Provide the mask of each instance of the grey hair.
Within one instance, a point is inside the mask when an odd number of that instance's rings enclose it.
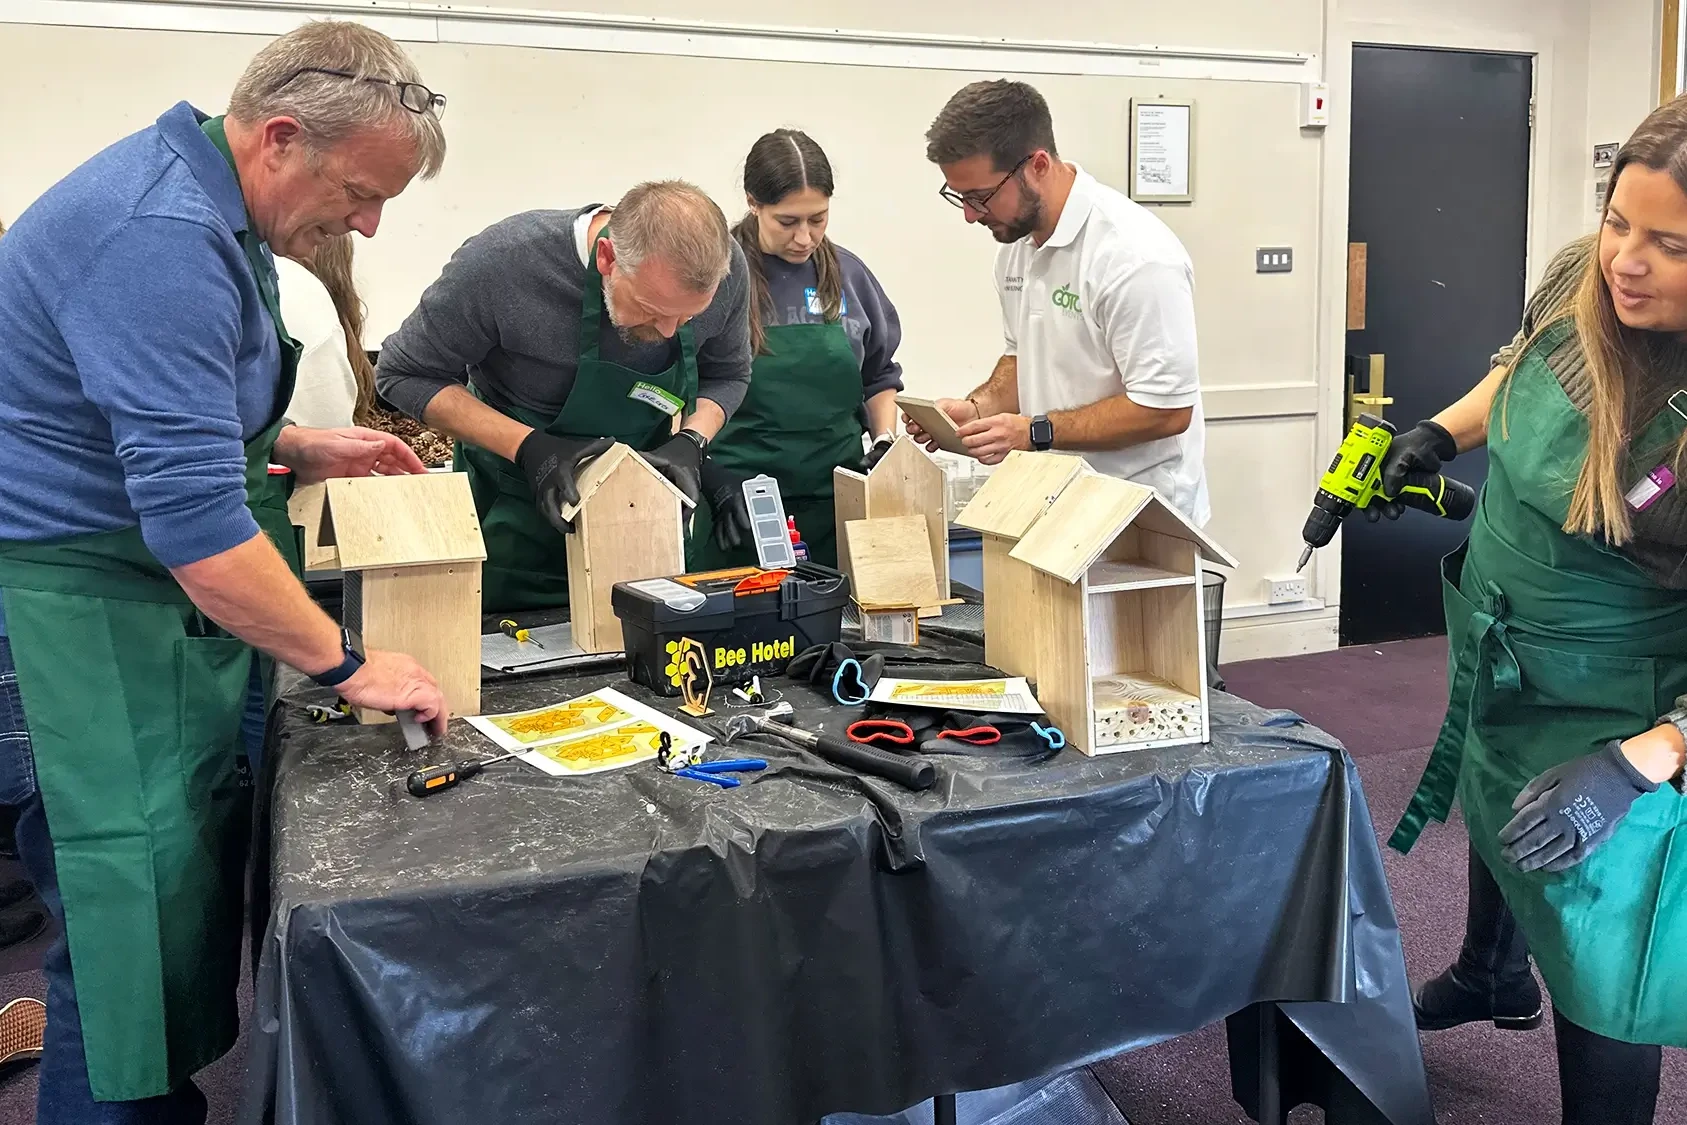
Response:
[[[650,257],[663,261],[673,268],[683,285],[696,293],[716,288],[730,271],[732,239],[723,212],[703,190],[683,180],[644,182],[628,191],[613,209],[610,232],[618,264],[631,273]]]
[[[435,112],[416,113],[404,107],[395,86],[300,70],[319,68],[407,83],[421,81],[417,66],[391,38],[365,25],[351,21],[321,20],[306,23],[269,43],[252,59],[236,85],[229,102],[228,115],[251,126],[280,116],[297,120],[308,150],[319,154],[357,132],[371,128],[396,130],[413,141],[423,180],[434,177],[442,167],[447,150],[443,130]]]

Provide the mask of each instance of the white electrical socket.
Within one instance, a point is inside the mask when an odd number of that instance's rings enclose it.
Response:
[[[1309,596],[1308,579],[1303,576],[1267,579],[1267,604],[1274,605],[1293,603],[1307,600]]]

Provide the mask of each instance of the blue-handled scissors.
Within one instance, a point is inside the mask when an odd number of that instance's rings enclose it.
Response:
[[[767,761],[758,759],[738,759],[704,763],[675,770],[675,775],[728,788],[740,787],[741,783],[738,779],[720,775],[732,773],[761,771],[767,768]]]
[[[1066,743],[1065,735],[1059,728],[1052,725],[1045,727],[1033,721],[1030,725],[1031,731],[1039,737],[1046,741],[1051,750],[1059,750],[1065,747]]]

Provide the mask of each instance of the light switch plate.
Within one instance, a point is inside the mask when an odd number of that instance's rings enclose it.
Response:
[[[1256,249],[1256,273],[1283,273],[1292,272],[1293,264],[1293,249],[1286,247],[1264,247]]]

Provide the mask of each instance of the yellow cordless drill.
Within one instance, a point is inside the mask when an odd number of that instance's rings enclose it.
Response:
[[[1453,520],[1464,520],[1474,511],[1476,493],[1468,484],[1433,473],[1409,473],[1397,496],[1388,496],[1382,491],[1382,466],[1397,431],[1387,420],[1368,414],[1361,414],[1344,440],[1332,464],[1323,477],[1302,532],[1306,546],[1295,571],[1303,569],[1315,549],[1328,544],[1344,519],[1353,511],[1366,509],[1373,501],[1395,502]]]

